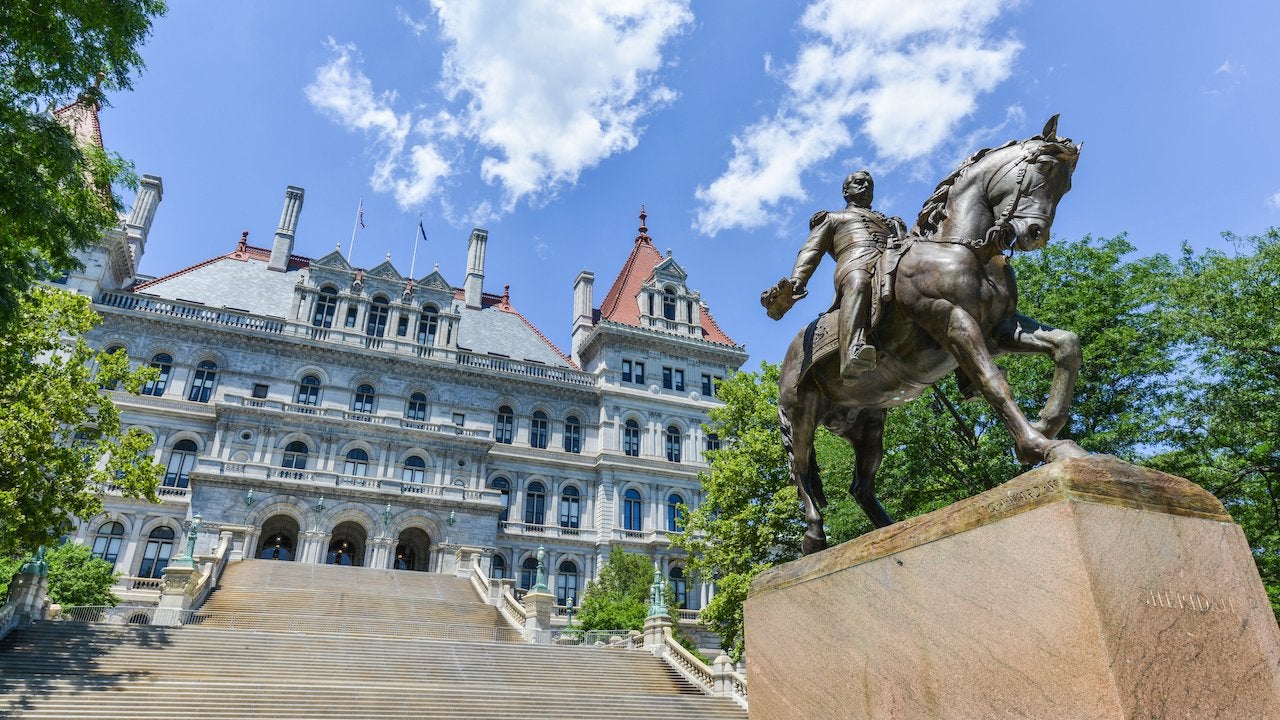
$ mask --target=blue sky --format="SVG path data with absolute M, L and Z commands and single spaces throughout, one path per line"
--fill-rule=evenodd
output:
M 231 250 L 243 229 L 255 245 L 270 247 L 287 184 L 307 189 L 295 252 L 315 258 L 350 242 L 357 203 L 363 198 L 366 226 L 356 237 L 352 262 L 370 268 L 389 255 L 402 273 L 408 273 L 419 212 L 430 240 L 417 248 L 416 277 L 436 265 L 455 286 L 463 282 L 466 237 L 475 225 L 490 230 L 486 290 L 510 284 L 513 304 L 567 350 L 574 276 L 583 268 L 596 272 L 598 304 L 631 248 L 642 203 L 657 247 L 672 249 L 723 328 L 758 360 L 779 360 L 791 335 L 829 302 L 830 266 L 811 282 L 814 296 L 775 324 L 758 305 L 759 292 L 789 272 L 812 211 L 840 207 L 839 184 L 845 173 L 867 166 L 875 173 L 878 209 L 912 220 L 938 180 L 975 149 L 1035 134 L 1052 113 L 1061 113 L 1060 134 L 1086 142 L 1071 192 L 1060 205 L 1053 235 L 1065 239 L 1126 233 L 1142 254 L 1223 245 L 1218 233 L 1252 234 L 1280 224 L 1280 145 L 1275 136 L 1280 86 L 1274 51 L 1280 2 L 1232 0 L 1162 3 L 977 0 L 884 0 L 729 2 L 655 0 L 486 2 L 438 0 L 420 3 L 256 2 L 174 3 L 142 51 L 148 67 L 128 93 L 115 93 L 101 116 L 105 143 L 145 172 L 162 176 L 165 189 L 141 271 L 156 276 Z

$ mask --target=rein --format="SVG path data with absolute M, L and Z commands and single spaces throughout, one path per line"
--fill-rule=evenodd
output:
M 1018 172 L 1015 179 L 1016 191 L 983 238 L 933 235 L 918 238 L 927 242 L 962 245 L 976 251 L 995 244 L 1001 254 L 1012 254 L 1011 229 L 1011 222 L 1015 217 L 1046 220 L 1047 216 L 1017 212 L 1018 205 L 1026 193 L 1025 181 L 1028 168 L 1044 153 L 1045 144 L 1035 149 L 1024 152 L 1020 158 L 988 181 L 986 191 L 989 197 L 991 187 L 1016 167 Z

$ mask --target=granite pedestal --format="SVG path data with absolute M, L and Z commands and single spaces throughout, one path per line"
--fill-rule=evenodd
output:
M 1184 479 L 1137 467 L 1106 455 L 1044 465 L 991 491 L 766 572 L 753 583 L 745 610 L 751 720 L 805 718 L 899 720 L 1275 720 L 1280 717 L 1280 633 L 1242 532 L 1212 495 Z

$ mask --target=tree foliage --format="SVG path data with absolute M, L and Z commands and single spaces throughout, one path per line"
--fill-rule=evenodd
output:
M 110 591 L 118 575 L 111 563 L 100 558 L 94 558 L 89 548 L 83 545 L 67 542 L 53 548 L 46 554 L 45 559 L 48 564 L 48 595 L 51 601 L 65 606 L 116 605 L 120 599 Z M 10 583 L 26 558 L 20 556 L 0 558 L 0 598 L 6 597 Z
M 77 143 L 69 130 L 56 120 L 48 110 L 82 96 L 88 104 L 104 104 L 106 91 L 130 88 L 130 75 L 143 66 L 137 48 L 150 32 L 151 19 L 166 10 L 162 0 L 66 0 L 56 3 L 33 0 L 8 0 L 0 5 L 0 218 L 0 328 L 12 321 L 22 292 L 34 282 L 76 268 L 73 252 L 99 241 L 102 231 L 116 223 L 121 204 L 111 191 L 112 183 L 132 179 L 128 165 L 118 157 Z
M 96 353 L 80 338 L 98 319 L 85 297 L 38 285 L 25 292 L 18 309 L 24 321 L 0 335 L 0 556 L 28 552 L 42 544 L 49 544 L 70 529 L 73 517 L 89 517 L 102 511 L 98 488 L 112 484 L 126 496 L 157 500 L 155 492 L 160 476 L 160 466 L 149 455 L 153 437 L 137 429 L 123 432 L 118 410 L 101 387 L 118 385 L 135 394 L 156 371 L 147 368 L 130 372 L 126 355 Z
M 581 610 L 577 618 L 584 630 L 642 630 L 649 606 L 649 590 L 653 575 L 653 567 L 649 559 L 639 554 L 628 552 L 618 546 L 614 546 L 597 579 L 589 583 L 582 599 Z

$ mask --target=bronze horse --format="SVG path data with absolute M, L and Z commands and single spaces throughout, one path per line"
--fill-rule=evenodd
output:
M 822 511 L 826 504 L 814 451 L 814 433 L 820 423 L 849 442 L 856 452 L 851 493 L 877 528 L 894 522 L 875 496 L 875 477 L 883 457 L 883 431 L 887 409 L 909 402 L 956 368 L 998 412 L 1014 438 L 1018 458 L 1027 465 L 1086 455 L 1074 441 L 1053 439 L 1067 420 L 1081 355 L 1078 337 L 1070 331 L 1052 328 L 1017 312 L 1017 288 L 1006 252 L 1037 249 L 1045 245 L 1058 202 L 1068 190 L 1081 147 L 1056 137 L 1057 119 L 1054 115 L 1039 136 L 976 153 L 941 183 L 922 210 L 896 263 L 896 280 L 871 337 L 881 356 L 877 367 L 851 380 L 841 380 L 837 353 L 815 354 L 816 321 L 794 338 L 781 365 L 779 411 L 783 440 L 790 459 L 790 475 L 802 503 L 807 527 L 801 546 L 806 555 L 827 547 Z M 1051 391 L 1037 421 L 1031 423 L 1016 404 L 1008 384 L 993 358 L 1008 353 L 1043 354 L 1055 362 Z

